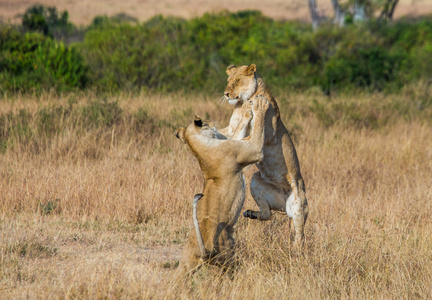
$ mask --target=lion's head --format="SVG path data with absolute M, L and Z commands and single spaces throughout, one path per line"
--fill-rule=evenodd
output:
M 180 128 L 176 130 L 175 134 L 178 139 L 180 139 L 184 144 L 194 136 L 199 138 L 200 137 L 213 138 L 217 139 L 217 132 L 213 122 L 207 120 L 203 120 L 198 116 L 195 115 L 194 121 L 186 128 Z
M 230 104 L 235 105 L 240 101 L 241 102 L 248 100 L 257 90 L 256 65 L 252 64 L 248 66 L 244 65 L 239 67 L 233 65 L 228 66 L 226 72 L 228 76 L 226 88 L 224 94 L 225 98 Z

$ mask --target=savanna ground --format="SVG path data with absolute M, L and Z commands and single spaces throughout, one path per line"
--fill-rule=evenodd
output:
M 432 109 L 423 99 L 431 92 L 420 85 L 405 89 L 398 95 L 362 94 L 329 98 L 312 91 L 302 94 L 277 93 L 283 120 L 291 132 L 296 145 L 307 189 L 310 211 L 306 229 L 306 242 L 303 255 L 290 250 L 294 232 L 289 232 L 288 217 L 276 212 L 271 221 L 262 223 L 240 217 L 237 230 L 236 264 L 228 274 L 215 267 L 203 266 L 183 286 L 174 287 L 171 282 L 192 224 L 192 197 L 202 189 L 201 173 L 194 157 L 173 134 L 175 127 L 191 123 L 194 113 L 219 121 L 220 126 L 226 125 L 232 108 L 217 101 L 218 96 L 141 94 L 100 97 L 90 93 L 62 96 L 45 93 L 41 96 L 7 97 L 0 102 L 0 142 L 0 298 L 204 298 L 233 299 L 268 298 L 272 299 L 365 298 L 432 299 Z M 248 195 L 243 209 L 257 209 L 253 199 Z M 256 167 L 250 167 L 246 172 L 247 182 Z
M 118 13 L 124 13 L 133 17 L 141 21 L 147 20 L 156 15 L 161 14 L 165 16 L 174 16 L 186 18 L 197 17 L 207 12 L 217 12 L 223 10 L 228 10 L 234 12 L 242 10 L 252 9 L 261 11 L 264 15 L 276 19 L 301 20 L 310 21 L 310 16 L 307 0 L 268 0 L 264 1 L 254 0 L 215 0 L 211 1 L 197 0 L 125 0 L 121 1 L 113 0 L 19 0 L 0 0 L 0 21 L 16 23 L 20 23 L 22 15 L 28 7 L 37 4 L 42 4 L 50 6 L 55 6 L 59 11 L 68 10 L 72 23 L 79 25 L 88 25 L 96 15 L 102 15 L 112 16 Z M 395 12 L 395 18 L 403 16 L 416 16 L 428 14 L 432 13 L 432 2 L 429 0 L 400 0 Z M 330 0 L 320 0 L 316 2 L 321 12 L 329 16 L 333 14 Z

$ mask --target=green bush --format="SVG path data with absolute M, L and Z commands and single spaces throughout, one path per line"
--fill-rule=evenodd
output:
M 67 90 L 75 88 L 83 88 L 86 84 L 87 79 L 86 76 L 87 68 L 81 55 L 79 54 L 74 46 L 68 47 L 62 43 L 49 39 L 44 43 L 39 45 L 35 54 L 35 67 L 46 76 L 50 78 L 52 85 L 57 87 L 57 89 L 63 89 Z
M 80 47 L 81 51 L 85 57 L 90 69 L 90 79 L 99 89 L 112 91 L 121 90 L 132 90 L 144 87 L 158 88 L 164 82 L 170 82 L 174 79 L 171 74 L 175 72 L 172 62 L 175 58 L 169 56 L 169 49 L 164 49 L 167 45 L 164 40 L 158 37 L 159 32 L 154 32 L 141 26 L 133 26 L 126 23 L 109 23 L 102 28 L 97 27 L 91 30 L 86 34 L 84 42 Z
M 27 34 L 24 35 L 11 27 L 3 26 L 0 29 L 0 38 L 1 42 L 0 47 L 0 88 L 4 91 L 17 91 L 32 87 L 41 86 L 44 79 L 36 71 L 34 66 L 35 60 L 35 53 L 40 44 L 45 43 L 46 38 L 42 35 L 37 33 Z
M 311 85 L 312 80 L 308 79 L 320 67 L 312 64 L 319 61 L 319 55 L 313 40 L 311 30 L 304 26 L 295 27 L 295 23 L 284 23 L 276 22 L 255 11 L 232 13 L 209 14 L 187 21 L 176 18 L 165 18 L 158 16 L 140 25 L 115 22 L 105 18 L 95 20 L 86 35 L 83 43 L 79 45 L 89 67 L 90 80 L 101 90 L 113 91 L 118 90 L 156 89 L 161 90 L 207 90 L 214 91 L 222 88 L 226 80 L 225 68 L 229 63 L 242 64 L 255 62 L 261 70 L 265 71 L 270 82 L 306 87 Z M 300 66 L 308 64 L 305 68 Z
M 410 50 L 408 59 L 404 63 L 402 70 L 401 75 L 407 82 L 422 78 L 429 80 L 432 78 L 432 42 L 429 41 L 424 44 L 420 46 L 414 47 Z
M 34 91 L 51 89 L 55 89 L 59 91 L 65 91 L 77 88 L 83 88 L 87 82 L 87 69 L 81 55 L 74 46 L 68 47 L 61 42 L 56 41 L 46 37 L 39 33 L 28 33 L 22 34 L 17 30 L 9 26 L 0 26 L 0 89 L 2 93 L 10 91 L 18 92 Z
M 398 73 L 401 63 L 406 58 L 406 53 L 394 49 L 390 50 L 376 43 L 356 45 L 354 42 L 349 45 L 343 47 L 324 64 L 321 87 L 326 91 L 353 87 L 360 88 L 368 88 L 381 90 L 391 83 L 395 84 L 399 83 Z
M 404 20 L 391 24 L 374 21 L 350 25 L 342 28 L 327 24 L 314 33 L 310 25 L 297 22 L 276 21 L 266 17 L 257 11 L 244 11 L 236 13 L 221 12 L 187 20 L 176 18 L 157 16 L 143 23 L 123 14 L 112 17 L 98 16 L 86 29 L 83 41 L 68 46 L 35 32 L 23 34 L 18 30 L 5 26 L 0 27 L 1 46 L 0 61 L 0 86 L 3 91 L 23 91 L 53 88 L 62 91 L 89 86 L 103 92 L 153 90 L 164 91 L 191 90 L 222 91 L 226 81 L 225 67 L 230 64 L 257 64 L 259 73 L 263 76 L 269 86 L 287 89 L 306 89 L 317 86 L 326 92 L 356 89 L 398 91 L 402 86 L 431 77 L 432 64 L 431 60 L 432 20 L 426 18 L 417 21 Z M 67 11 L 60 14 L 53 8 L 34 6 L 27 11 L 23 19 L 23 27 L 27 30 L 35 30 L 48 35 L 58 29 L 74 27 L 68 21 Z
M 35 5 L 28 8 L 23 16 L 22 23 L 23 28 L 27 31 L 34 31 L 39 32 L 46 36 L 60 38 L 69 35 L 73 33 L 77 30 L 75 26 L 68 21 L 69 15 L 67 11 L 63 11 L 62 13 L 58 12 L 55 7 L 49 7 L 41 5 Z
M 100 90 L 137 90 L 141 89 L 174 90 L 200 90 L 219 91 L 223 88 L 226 76 L 224 71 L 227 65 L 256 63 L 259 71 L 270 86 L 303 89 L 318 85 L 326 92 L 356 88 L 375 90 L 398 90 L 401 86 L 419 78 L 427 76 L 430 69 L 419 64 L 419 56 L 428 62 L 429 46 L 424 42 L 432 37 L 432 22 L 424 21 L 417 23 L 400 22 L 393 25 L 373 22 L 339 28 L 327 25 L 314 33 L 307 24 L 275 21 L 265 17 L 257 11 L 246 12 L 209 14 L 189 20 L 157 17 L 139 25 L 115 22 L 106 18 L 94 23 L 87 33 L 80 48 L 90 68 L 91 80 Z

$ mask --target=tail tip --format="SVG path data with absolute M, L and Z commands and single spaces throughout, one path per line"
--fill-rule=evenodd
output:
M 195 195 L 193 199 L 193 202 L 196 203 L 201 199 L 204 195 L 200 193 L 199 193 Z

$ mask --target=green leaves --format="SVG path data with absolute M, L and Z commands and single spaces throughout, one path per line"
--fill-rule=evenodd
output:
M 87 81 L 87 68 L 81 55 L 74 46 L 67 47 L 61 42 L 45 37 L 39 33 L 31 33 L 21 34 L 17 30 L 10 27 L 5 26 L 0 28 L 0 37 L 2 41 L 0 51 L 0 88 L 2 92 L 12 91 L 15 92 L 37 91 L 43 89 L 50 89 L 54 88 L 58 91 L 66 91 L 78 88 L 85 88 Z
M 86 83 L 86 70 L 87 70 L 82 57 L 73 46 L 71 47 L 67 47 L 61 42 L 59 42 L 49 39 L 43 44 L 39 45 L 35 54 L 35 67 L 38 72 L 41 72 L 50 77 L 57 89 L 66 90 L 74 88 L 83 88 Z
M 317 86 L 326 92 L 351 89 L 384 90 L 398 90 L 404 85 L 423 78 L 430 78 L 432 66 L 430 41 L 432 37 L 432 21 L 426 19 L 415 22 L 402 21 L 391 24 L 373 21 L 341 28 L 327 24 L 314 33 L 309 25 L 296 22 L 274 21 L 255 11 L 245 11 L 236 13 L 223 12 L 186 20 L 177 18 L 157 16 L 141 24 L 125 15 L 110 17 L 96 17 L 91 25 L 80 30 L 85 33 L 84 41 L 69 46 L 36 32 L 23 33 L 9 26 L 0 26 L 0 88 L 2 92 L 53 89 L 61 91 L 91 87 L 104 92 L 155 90 L 159 91 L 202 90 L 209 92 L 220 92 L 224 88 L 226 80 L 225 69 L 228 64 L 256 64 L 259 72 L 270 86 L 302 90 Z M 34 24 L 38 24 L 36 16 L 42 15 L 52 29 L 67 25 L 68 13 L 58 14 L 56 10 L 36 7 L 26 13 L 27 18 L 34 15 Z M 36 25 L 25 25 L 34 29 Z

